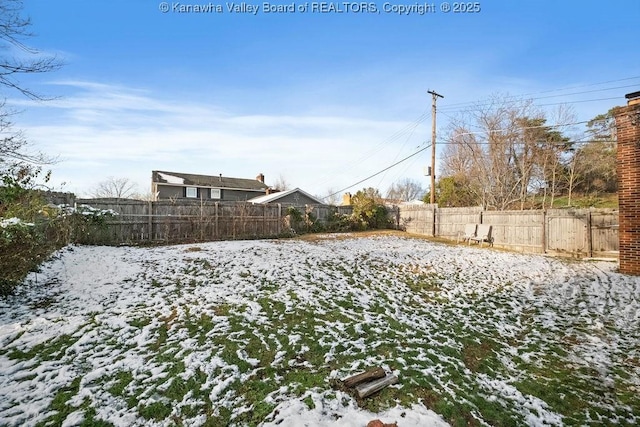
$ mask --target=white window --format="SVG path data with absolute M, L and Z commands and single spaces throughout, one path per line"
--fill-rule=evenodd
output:
M 195 187 L 186 187 L 186 197 L 189 198 L 197 198 L 197 188 Z
M 216 189 L 212 188 L 210 193 L 211 199 L 221 199 L 221 189 Z

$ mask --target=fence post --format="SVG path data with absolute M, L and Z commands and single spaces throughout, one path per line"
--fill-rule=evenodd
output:
M 541 226 L 542 232 L 541 240 L 542 244 L 542 253 L 546 253 L 547 252 L 546 233 L 547 213 L 547 211 L 543 209 L 542 212 L 542 228 Z
M 204 241 L 204 202 L 202 194 L 201 193 L 200 204 L 200 219 L 199 223 L 200 235 L 200 241 Z
M 215 202 L 214 217 L 214 238 L 218 239 L 220 238 L 219 233 L 219 218 L 218 220 L 219 214 L 218 212 L 219 202 Z
M 588 254 L 589 258 L 593 258 L 593 247 L 592 226 L 592 219 L 591 208 L 589 208 L 587 215 L 587 240 Z
M 277 205 L 278 207 L 278 214 L 277 229 L 278 233 L 276 234 L 280 235 L 282 231 L 281 232 L 282 222 L 282 206 L 279 202 Z
M 432 236 L 435 237 L 436 237 L 436 205 L 432 205 Z
M 150 241 L 152 240 L 153 232 L 153 201 L 149 200 L 148 203 L 148 240 Z

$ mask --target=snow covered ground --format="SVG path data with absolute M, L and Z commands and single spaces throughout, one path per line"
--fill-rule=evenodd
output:
M 640 279 L 619 275 L 613 262 L 576 262 L 469 247 L 444 245 L 400 236 L 338 237 L 328 235 L 315 241 L 238 241 L 150 248 L 81 246 L 65 248 L 26 281 L 14 296 L 0 300 L 0 425 L 158 425 L 364 426 L 375 418 L 405 426 L 440 426 L 449 423 L 553 425 L 598 423 L 639 424 L 640 415 Z M 360 403 L 330 385 L 335 381 L 374 366 L 382 366 L 399 377 L 399 383 Z

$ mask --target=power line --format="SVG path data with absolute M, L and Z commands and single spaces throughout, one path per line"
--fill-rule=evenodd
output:
M 577 92 L 561 94 L 557 95 L 551 95 L 533 98 L 532 97 L 533 100 L 540 99 L 545 99 L 565 96 L 569 96 L 582 94 L 600 92 L 620 89 L 632 87 L 638 87 L 636 86 L 638 85 L 634 84 L 633 85 L 629 85 L 613 87 L 609 88 L 601 89 L 597 89 L 586 91 Z
M 506 102 L 516 102 L 526 96 L 547 93 L 556 92 L 601 85 L 636 79 L 640 79 L 640 75 L 626 78 L 564 88 L 543 91 L 520 95 L 507 96 L 506 99 L 514 99 Z M 429 144 L 408 156 L 377 172 L 355 183 L 324 197 L 326 198 L 333 196 L 351 188 L 379 175 L 424 151 L 433 145 Z M 530 99 L 545 99 L 562 96 L 569 96 L 587 93 L 591 93 L 631 87 L 637 85 L 626 85 L 614 87 L 549 96 L 544 96 Z M 427 114 L 423 113 L 417 120 L 407 126 L 376 146 L 377 147 L 383 144 L 388 140 L 392 141 L 397 138 L 405 132 L 405 128 L 410 128 L 413 124 L 413 130 L 420 123 L 426 120 Z M 566 105 L 580 103 L 619 99 L 619 97 L 611 97 L 607 98 L 603 98 L 554 103 L 540 104 L 535 104 L 539 106 Z M 531 126 L 519 128 L 520 130 L 540 128 L 552 128 L 570 126 L 587 123 L 590 121 L 581 121 L 577 122 L 551 125 L 546 124 L 537 126 Z M 476 102 L 470 101 L 461 103 L 453 104 L 444 107 L 445 110 L 455 106 L 474 105 L 478 106 L 491 104 L 489 100 L 483 104 Z M 473 132 L 467 132 L 457 135 L 459 136 L 501 132 L 508 131 L 504 129 Z M 448 144 L 459 144 L 459 142 L 451 141 L 437 141 L 437 143 Z M 440 112 L 450 118 L 454 119 L 439 108 Z M 479 142 L 475 143 L 484 144 L 489 144 L 489 142 Z M 460 111 L 462 110 L 449 110 L 451 112 Z M 574 141 L 579 143 L 585 139 Z M 364 158 L 371 157 L 372 153 Z
M 519 130 L 536 129 L 541 128 L 553 128 L 560 127 L 571 126 L 579 124 L 585 124 L 590 121 L 579 121 L 581 122 L 566 123 L 551 125 L 546 124 L 533 126 L 518 127 Z M 511 131 L 511 129 L 497 129 L 493 130 L 486 130 L 475 132 L 466 132 L 455 135 L 460 136 L 477 134 L 492 133 L 504 132 Z
M 600 98 L 596 99 L 580 100 L 568 102 L 563 102 L 544 104 L 537 104 L 537 106 L 546 106 L 574 104 L 581 103 L 590 102 L 594 102 L 608 100 L 618 100 L 620 99 L 619 95 L 618 97 Z
M 398 140 L 405 134 L 409 133 L 408 139 L 412 135 L 416 128 L 429 117 L 426 109 L 418 118 L 404 126 L 403 128 L 395 132 L 390 136 L 386 138 L 368 151 L 361 157 L 357 159 L 353 159 L 338 167 L 333 170 L 338 171 L 355 164 L 362 163 L 376 153 L 382 150 L 385 146 Z M 317 185 L 323 185 L 328 182 L 327 177 L 333 173 L 327 173 L 317 180 L 321 183 Z
M 340 190 L 339 190 L 324 197 L 324 199 L 331 197 L 351 188 L 364 182 L 398 165 L 424 151 L 431 147 L 431 144 L 429 144 L 408 156 L 389 166 L 361 180 Z
M 555 103 L 538 104 L 534 102 L 533 105 L 540 107 L 545 106 L 564 105 L 568 105 L 580 103 L 591 102 L 620 99 L 619 95 L 618 97 L 612 97 L 591 99 L 570 101 L 555 102 Z M 444 107 L 448 112 L 452 113 L 466 111 L 468 108 L 488 106 L 492 104 L 491 100 L 486 102 L 474 104 L 464 108 L 450 109 L 446 109 L 448 107 Z M 505 100 L 501 103 L 506 104 L 512 104 L 523 101 L 527 101 L 524 99 L 516 99 L 512 100 Z M 538 98 L 534 98 L 530 101 L 533 101 Z M 637 85 L 633 85 L 629 87 L 634 87 Z
M 414 132 L 418 125 L 416 124 L 411 130 L 411 131 L 400 148 L 397 154 L 394 156 L 393 161 L 394 161 L 398 158 L 411 137 L 412 137 Z M 378 186 L 380 186 L 386 175 L 386 172 L 381 178 L 379 183 Z
M 529 96 L 555 92 L 560 92 L 570 90 L 602 85 L 606 84 L 615 83 L 637 79 L 640 79 L 640 76 L 636 76 L 596 83 L 568 87 L 541 91 L 515 95 L 507 95 L 505 99 L 514 99 L 510 102 L 515 102 Z M 468 101 L 458 103 L 450 104 L 442 108 L 447 108 L 460 107 L 468 105 L 486 105 L 491 102 L 488 98 L 484 100 Z M 550 96 L 551 97 L 566 96 L 585 93 L 590 93 L 596 91 L 601 91 L 612 90 L 635 86 L 637 85 L 627 85 L 625 86 L 621 86 L 610 88 L 599 89 L 592 91 L 586 91 L 569 94 L 562 94 Z M 531 100 L 546 98 L 548 97 L 535 97 Z
M 324 197 L 325 198 L 329 198 L 364 182 L 379 175 L 424 151 L 433 146 L 429 144 L 406 157 L 379 171 L 357 182 Z M 529 126 L 518 128 L 521 130 L 541 128 L 553 128 L 588 123 L 588 121 L 582 121 L 578 122 L 548 125 Z M 507 131 L 504 129 L 474 132 L 467 132 L 456 135 L 459 136 L 481 134 Z M 463 144 L 462 142 L 450 141 L 437 141 L 438 144 L 444 144 L 448 145 L 457 144 Z M 475 144 L 488 144 L 491 142 L 476 141 Z M 576 142 L 580 142 L 584 140 L 577 140 Z

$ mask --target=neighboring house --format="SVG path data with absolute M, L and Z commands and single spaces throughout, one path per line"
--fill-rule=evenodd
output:
M 264 182 L 264 175 L 260 174 L 254 179 L 248 179 L 219 176 L 213 176 L 161 171 L 152 171 L 152 192 L 155 196 L 155 200 L 180 199 L 186 199 L 222 201 L 246 201 L 265 194 L 269 188 Z
M 294 206 L 317 205 L 324 205 L 325 203 L 321 200 L 298 188 L 290 190 L 277 192 L 260 196 L 249 200 L 250 203 L 259 204 L 264 204 L 277 203 L 286 206 Z

